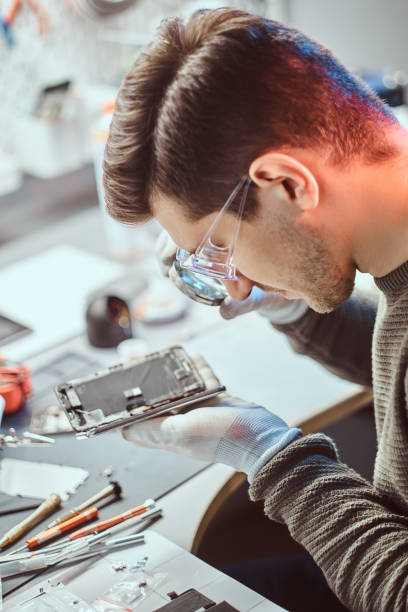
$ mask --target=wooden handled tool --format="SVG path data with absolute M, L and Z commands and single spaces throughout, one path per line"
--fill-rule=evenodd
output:
M 0 540 L 0 550 L 11 544 L 21 537 L 31 526 L 53 511 L 61 505 L 61 498 L 58 494 L 52 493 L 45 501 L 40 504 L 38 508 L 25 519 L 7 532 Z

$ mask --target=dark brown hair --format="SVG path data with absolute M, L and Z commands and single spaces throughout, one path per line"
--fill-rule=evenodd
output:
M 346 164 L 356 155 L 371 161 L 380 161 L 391 155 L 382 135 L 384 125 L 396 120 L 378 97 L 353 75 L 326 49 L 300 32 L 282 24 L 240 11 L 227 9 L 197 11 L 186 24 L 176 18 L 163 21 L 157 39 L 142 52 L 123 81 L 115 105 L 104 161 L 104 184 L 107 209 L 114 218 L 131 224 L 152 217 L 151 200 L 155 193 L 166 195 L 178 203 L 189 218 L 198 219 L 220 208 L 241 176 L 246 175 L 252 161 L 265 150 L 304 147 L 327 150 L 333 164 Z M 248 217 L 257 207 L 253 188 L 245 211 Z

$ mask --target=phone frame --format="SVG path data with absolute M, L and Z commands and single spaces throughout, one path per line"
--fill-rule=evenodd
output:
M 200 374 L 200 370 L 193 358 L 188 355 L 182 346 L 174 346 L 167 349 L 150 354 L 145 356 L 144 361 L 158 357 L 163 357 L 168 353 L 176 349 L 183 352 L 183 356 L 188 362 L 196 376 L 201 379 L 205 388 L 201 390 L 157 406 L 147 407 L 139 412 L 107 421 L 93 425 L 79 425 L 75 422 L 78 417 L 77 412 L 78 408 L 72 404 L 67 391 L 80 385 L 90 384 L 98 378 L 103 377 L 107 378 L 111 374 L 122 371 L 126 371 L 134 365 L 140 364 L 140 359 L 132 364 L 119 364 L 95 373 L 60 384 L 56 387 L 55 391 L 60 404 L 64 409 L 70 423 L 78 439 L 86 439 L 107 431 L 150 419 L 167 413 L 178 412 L 183 409 L 208 399 L 215 397 L 227 389 L 221 383 L 205 360 L 201 356 L 200 359 L 207 372 L 210 371 L 212 385 L 208 387 L 206 379 Z M 125 410 L 121 410 L 113 414 L 121 414 Z

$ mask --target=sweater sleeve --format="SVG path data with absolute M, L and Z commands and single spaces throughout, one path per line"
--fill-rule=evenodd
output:
M 312 434 L 294 441 L 268 462 L 256 476 L 250 488 L 251 500 L 264 500 L 265 513 L 269 518 L 286 524 L 293 538 L 305 547 L 323 571 L 330 586 L 337 596 L 350 610 L 365 612 L 369 610 L 401 612 L 408 610 L 408 517 L 402 515 L 368 482 L 347 466 L 339 462 L 333 442 L 323 434 Z
M 372 386 L 371 346 L 376 314 L 376 304 L 373 298 L 364 297 L 356 292 L 351 298 L 332 313 L 321 315 L 309 309 L 301 319 L 291 324 L 273 326 L 286 334 L 292 347 L 296 352 L 310 356 L 335 374 L 350 381 L 367 386 Z

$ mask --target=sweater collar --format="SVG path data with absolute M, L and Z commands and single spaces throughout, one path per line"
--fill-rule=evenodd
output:
M 393 295 L 401 293 L 407 290 L 408 286 L 408 261 L 407 261 L 394 270 L 382 277 L 373 278 L 378 288 L 386 295 Z

